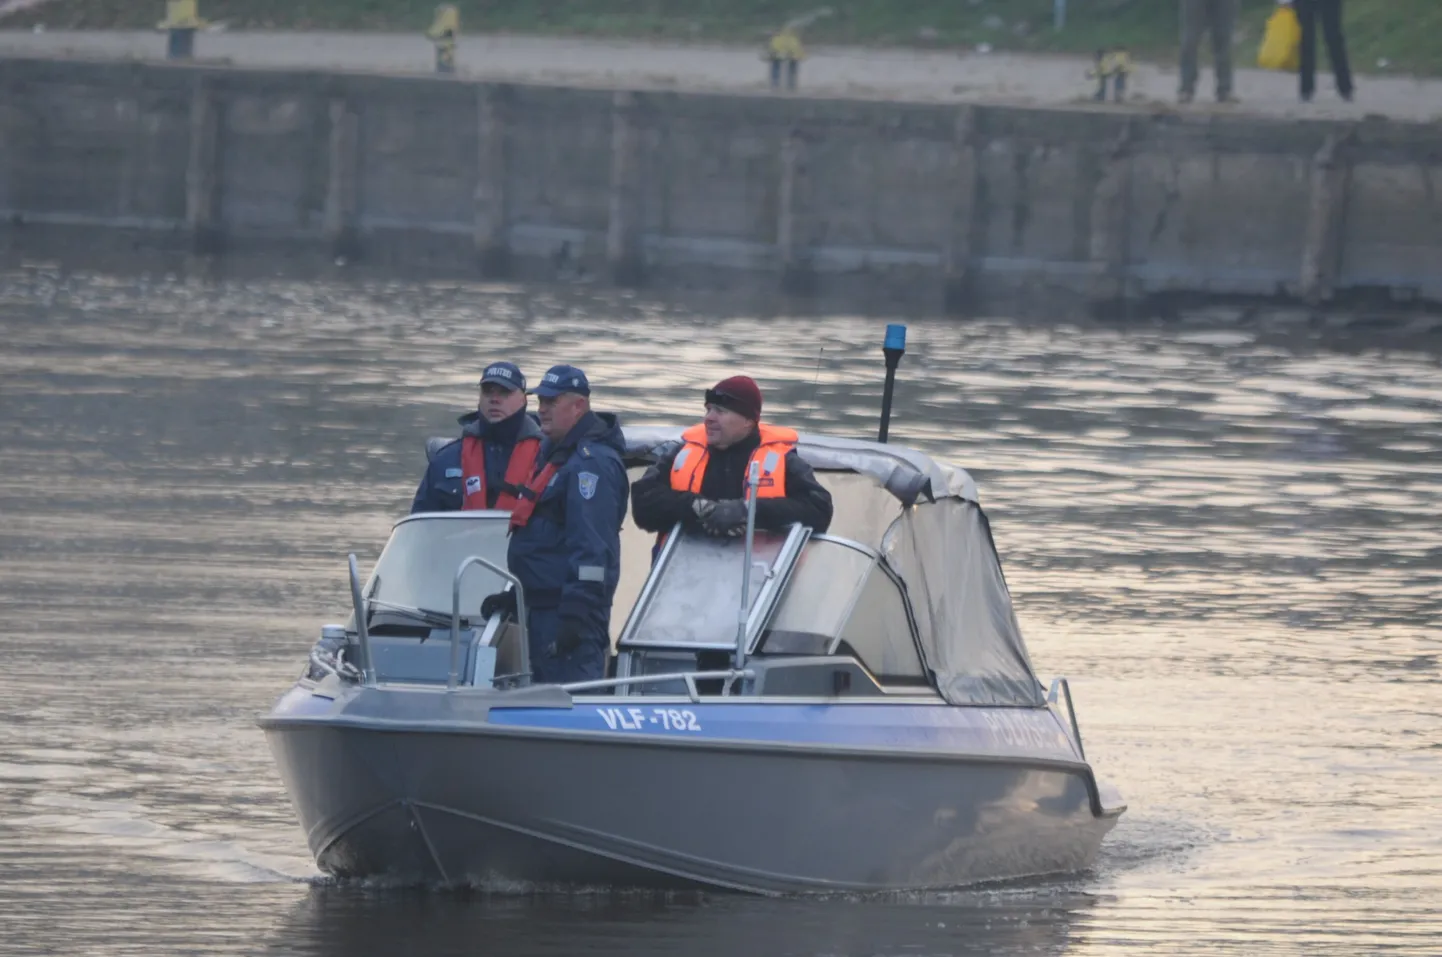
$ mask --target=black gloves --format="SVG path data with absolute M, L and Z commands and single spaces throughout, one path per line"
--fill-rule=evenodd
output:
M 562 616 L 555 641 L 555 649 L 558 656 L 567 656 L 579 648 L 584 640 L 584 623 L 579 619 Z
M 698 519 L 703 524 L 717 505 L 714 501 L 697 496 L 693 496 L 690 505 L 691 509 Z
M 746 502 L 738 499 L 709 503 L 710 507 L 704 515 L 698 514 L 704 531 L 709 535 L 721 537 L 732 537 L 744 534 L 746 526 L 748 510 Z
M 487 621 L 498 611 L 513 617 L 517 612 L 516 594 L 514 590 L 507 590 L 487 596 L 483 601 L 480 610 L 481 617 Z

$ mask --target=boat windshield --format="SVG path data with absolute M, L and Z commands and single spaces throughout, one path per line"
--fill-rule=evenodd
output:
M 651 579 L 622 634 L 623 645 L 638 646 L 730 649 L 735 647 L 742 590 L 744 543 L 741 539 L 716 539 L 678 531 L 659 559 Z M 754 636 L 774 600 L 777 585 L 784 577 L 808 532 L 797 525 L 788 533 L 755 532 L 748 595 L 748 635 Z
M 453 579 L 462 561 L 476 554 L 506 568 L 508 511 L 479 511 L 417 514 L 397 522 L 363 590 L 365 597 L 395 605 L 451 613 Z M 483 565 L 469 568 L 462 582 L 460 609 L 463 614 L 474 614 L 485 597 L 503 589 L 506 582 Z
M 765 654 L 823 655 L 839 653 L 853 655 L 881 680 L 919 679 L 925 676 L 915 631 L 901 585 L 875 552 L 854 542 L 830 536 L 814 536 L 807 543 L 789 579 L 772 618 L 757 647 Z
M 748 654 L 821 656 L 841 654 L 857 657 L 878 679 L 911 682 L 927 678 L 914 621 L 903 586 L 878 552 L 858 542 L 830 535 L 815 536 L 797 524 L 786 534 L 756 533 L 747 622 Z M 663 551 L 621 637 L 621 651 L 733 649 L 736 641 L 744 545 L 740 539 L 718 539 L 678 533 Z

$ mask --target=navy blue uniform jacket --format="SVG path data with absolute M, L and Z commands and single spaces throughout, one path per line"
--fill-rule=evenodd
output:
M 552 461 L 559 468 L 539 498 L 528 524 L 513 531 L 508 552 L 508 566 L 524 586 L 528 608 L 554 609 L 555 621 L 567 617 L 581 622 L 587 639 L 609 647 L 609 616 L 620 568 L 620 529 L 628 508 L 629 488 L 623 458 L 624 437 L 614 414 L 588 412 L 560 443 L 543 442 L 537 469 Z M 542 645 L 555 636 L 536 635 Z

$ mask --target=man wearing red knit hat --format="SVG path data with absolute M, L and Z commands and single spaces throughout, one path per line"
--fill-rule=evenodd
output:
M 778 532 L 798 522 L 824 534 L 834 512 L 830 493 L 817 482 L 813 469 L 795 451 L 797 432 L 761 422 L 762 394 L 754 379 L 733 375 L 706 391 L 704 420 L 683 433 L 682 444 L 651 467 L 632 485 L 632 515 L 639 528 L 663 534 L 679 522 L 688 530 L 719 537 L 744 535 L 747 513 L 744 491 L 750 464 L 754 461 L 761 467 L 756 506 L 756 528 Z

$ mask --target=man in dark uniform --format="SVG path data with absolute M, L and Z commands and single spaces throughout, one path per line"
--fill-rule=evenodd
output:
M 817 481 L 813 469 L 795 452 L 796 432 L 761 422 L 762 395 L 755 381 L 745 376 L 734 376 L 721 381 L 704 393 L 706 413 L 702 422 L 683 433 L 683 441 L 637 479 L 632 488 L 632 513 L 637 526 L 648 531 L 666 533 L 679 521 L 685 529 L 708 535 L 728 537 L 744 534 L 747 515 L 744 487 L 751 462 L 761 465 L 756 507 L 756 528 L 778 532 L 798 522 L 824 534 L 833 516 L 831 494 Z
M 624 439 L 615 415 L 590 410 L 590 385 L 584 372 L 572 365 L 553 365 L 533 392 L 539 397 L 539 419 L 545 436 L 535 470 L 512 510 L 512 533 L 508 553 L 508 568 L 523 584 L 528 616 L 528 635 L 533 679 L 538 683 L 564 683 L 603 678 L 609 649 L 610 608 L 619 579 L 621 525 L 626 513 L 629 492 L 623 460 Z M 481 612 L 486 618 L 499 609 L 515 610 L 513 591 L 487 597 Z
M 479 384 L 480 393 L 477 410 L 460 417 L 462 436 L 431 451 L 428 467 L 414 497 L 411 513 L 498 508 L 511 511 L 515 503 L 515 492 L 532 476 L 542 440 L 542 430 L 526 410 L 527 398 L 525 378 L 517 366 L 509 362 L 496 362 L 485 368 Z

